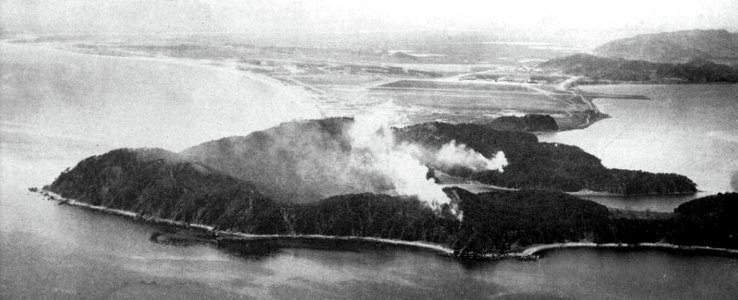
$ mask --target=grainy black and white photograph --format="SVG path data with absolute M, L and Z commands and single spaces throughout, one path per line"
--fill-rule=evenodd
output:
M 0 299 L 736 299 L 738 288 L 738 4 L 735 0 L 667 1 L 560 1 L 247 0 L 0 0 Z

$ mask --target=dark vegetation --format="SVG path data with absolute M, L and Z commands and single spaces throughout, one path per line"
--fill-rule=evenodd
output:
M 726 193 L 701 198 L 680 205 L 675 211 L 675 216 L 674 220 L 676 233 L 673 239 L 675 243 L 695 245 L 702 245 L 732 248 L 738 248 L 738 193 Z
M 658 194 L 691 193 L 696 192 L 696 184 L 686 177 L 676 174 L 657 174 L 645 172 L 605 168 L 598 158 L 574 146 L 550 143 L 539 143 L 534 135 L 528 133 L 491 130 L 482 125 L 466 124 L 427 123 L 398 129 L 396 134 L 400 140 L 415 142 L 430 148 L 438 148 L 452 140 L 467 146 L 488 157 L 492 156 L 498 151 L 503 151 L 509 163 L 502 174 L 496 171 L 473 172 L 464 168 L 445 170 L 437 166 L 433 167 L 454 176 L 468 178 L 489 184 L 514 188 L 571 191 L 588 190 L 609 192 L 628 195 L 643 194 Z
M 348 118 L 331 118 L 319 120 L 288 122 L 269 129 L 252 133 L 246 136 L 229 137 L 197 145 L 184 150 L 181 154 L 186 159 L 198 162 L 237 178 L 251 182 L 261 191 L 277 201 L 287 203 L 299 203 L 315 201 L 331 195 L 354 193 L 374 190 L 372 181 L 365 178 L 363 182 L 354 182 L 349 172 L 351 144 L 344 128 L 353 120 Z
M 289 222 L 293 232 L 301 234 L 312 234 L 346 236 L 365 236 L 415 241 L 425 241 L 443 244 L 448 244 L 454 240 L 453 234 L 459 223 L 454 215 L 451 213 L 447 204 L 439 212 L 435 211 L 423 202 L 411 197 L 400 197 L 378 194 L 363 193 L 335 196 L 313 203 L 290 207 Z
M 277 206 L 269 199 L 257 191 L 253 185 L 226 175 L 199 164 L 180 159 L 177 154 L 160 149 L 118 149 L 106 154 L 85 159 L 70 171 L 63 173 L 47 188 L 66 197 L 76 199 L 90 204 L 132 211 L 149 216 L 236 229 L 240 231 L 258 233 L 270 233 L 284 231 L 280 226 L 281 215 Z
M 387 190 L 385 181 L 370 174 L 354 176 L 359 170 L 345 171 L 352 165 L 348 156 L 352 149 L 347 130 L 354 121 L 349 118 L 327 119 L 285 123 L 270 129 L 253 133 L 245 137 L 231 137 L 205 143 L 187 149 L 181 153 L 187 159 L 196 161 L 237 178 L 254 183 L 260 191 L 281 202 L 302 203 L 314 201 L 334 195 Z M 428 149 L 437 150 L 454 139 L 459 144 L 464 144 L 487 157 L 491 157 L 499 151 L 503 151 L 509 163 L 504 172 L 490 171 L 477 172 L 464 168 L 450 168 L 427 162 L 428 166 L 453 176 L 511 188 L 541 189 L 572 192 L 586 189 L 627 195 L 691 193 L 696 192 L 696 186 L 689 178 L 675 174 L 655 174 L 646 172 L 604 168 L 598 158 L 585 152 L 578 147 L 561 144 L 539 143 L 535 135 L 523 132 L 499 131 L 489 128 L 509 123 L 504 119 L 495 125 L 428 123 L 395 129 L 397 142 L 408 142 L 418 144 Z M 556 122 L 545 116 L 522 117 L 522 122 L 534 127 L 554 126 Z M 309 169 L 295 167 L 309 165 Z
M 684 63 L 657 63 L 639 60 L 629 60 L 617 58 L 607 58 L 584 54 L 576 54 L 567 57 L 551 59 L 539 65 L 542 68 L 559 71 L 572 75 L 585 76 L 595 80 L 624 81 L 651 82 L 676 82 L 693 83 L 726 82 L 733 83 L 738 82 L 738 69 L 727 65 L 717 64 L 704 59 L 697 59 Z
M 459 208 L 465 213 L 452 248 L 461 255 L 468 253 L 497 253 L 512 250 L 517 250 L 528 245 L 570 241 L 591 240 L 605 240 L 609 238 L 609 213 L 607 208 L 594 202 L 583 200 L 563 193 L 540 191 L 498 192 L 474 194 L 458 188 L 448 190 L 460 198 Z
M 738 248 L 738 225 L 734 217 L 738 212 L 738 193 L 707 197 L 683 204 L 672 214 L 640 217 L 610 211 L 602 205 L 558 192 L 534 190 L 473 194 L 458 188 L 444 189 L 452 203 L 435 210 L 413 197 L 400 197 L 367 193 L 336 196 L 309 204 L 280 204 L 269 199 L 254 189 L 252 185 L 198 164 L 182 160 L 173 153 L 157 149 L 121 149 L 83 160 L 74 168 L 61 174 L 47 189 L 82 202 L 137 212 L 144 217 L 158 217 L 210 225 L 220 229 L 259 234 L 312 234 L 374 237 L 439 243 L 450 246 L 460 256 L 474 256 L 481 253 L 498 253 L 517 250 L 532 244 L 587 240 L 597 242 L 650 242 L 663 241 L 676 243 Z M 462 214 L 460 219 L 453 213 L 456 208 Z
M 482 124 L 489 128 L 500 131 L 514 131 L 533 132 L 554 131 L 558 131 L 559 128 L 554 118 L 548 115 L 531 114 L 520 117 L 514 116 L 505 116 L 497 118 Z

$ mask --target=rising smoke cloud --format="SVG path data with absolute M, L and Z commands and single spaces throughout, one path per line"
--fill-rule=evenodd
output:
M 432 207 L 436 207 L 442 204 L 448 204 L 450 200 L 435 181 L 426 177 L 430 169 L 422 162 L 445 167 L 465 167 L 477 172 L 487 170 L 495 170 L 502 172 L 507 163 L 504 153 L 500 151 L 491 160 L 463 144 L 457 145 L 455 140 L 444 145 L 437 151 L 426 149 L 418 145 L 409 143 L 397 143 L 391 127 L 392 124 L 400 124 L 406 121 L 404 115 L 399 114 L 391 102 L 380 106 L 371 113 L 357 116 L 348 132 L 351 142 L 354 167 L 359 167 L 385 177 L 392 185 L 395 193 L 401 195 L 416 196 L 427 203 Z
M 390 125 L 400 122 L 405 117 L 383 107 L 368 114 L 357 116 L 348 132 L 351 141 L 352 151 L 352 162 L 354 167 L 362 168 L 366 171 L 375 173 L 387 179 L 391 184 L 394 192 L 400 195 L 416 196 L 433 207 L 449 202 L 448 198 L 439 186 L 431 179 L 427 179 L 428 168 L 418 159 L 418 155 L 426 151 L 417 146 L 407 143 L 397 144 Z
M 233 137 L 207 143 L 185 150 L 183 154 L 186 158 L 202 162 L 219 170 L 255 184 L 262 191 L 279 201 L 294 203 L 306 203 L 337 195 L 364 192 L 414 196 L 434 207 L 450 203 L 441 186 L 428 178 L 429 166 L 439 170 L 462 167 L 478 172 L 491 170 L 502 171 L 506 163 L 504 153 L 498 152 L 496 156 L 489 158 L 462 144 L 452 141 L 438 148 L 430 148 L 417 144 L 397 140 L 392 127 L 407 124 L 407 120 L 398 107 L 390 102 L 376 107 L 368 113 L 357 115 L 353 119 L 339 118 L 285 123 L 279 126 L 244 137 Z
M 498 151 L 492 159 L 489 159 L 472 149 L 467 148 L 464 144 L 457 145 L 455 140 L 452 141 L 442 146 L 436 156 L 436 161 L 441 165 L 448 168 L 459 167 L 465 167 L 477 172 L 488 170 L 495 170 L 499 172 L 504 172 L 503 167 L 508 164 L 506 157 L 502 151 Z

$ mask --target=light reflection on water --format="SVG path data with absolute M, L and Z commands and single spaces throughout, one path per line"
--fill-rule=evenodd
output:
M 730 298 L 738 293 L 738 267 L 735 259 L 669 253 L 649 250 L 628 252 L 587 250 L 555 251 L 536 262 L 509 260 L 494 262 L 463 262 L 429 253 L 398 250 L 356 249 L 352 251 L 332 251 L 301 249 L 283 249 L 267 256 L 246 256 L 205 245 L 178 247 L 153 243 L 148 238 L 159 228 L 77 208 L 57 205 L 27 191 L 26 187 L 47 185 L 65 168 L 88 156 L 102 153 L 112 148 L 135 140 L 135 133 L 150 130 L 139 124 L 140 119 L 76 116 L 67 111 L 61 117 L 55 116 L 46 108 L 12 107 L 26 115 L 4 115 L 0 129 L 0 256 L 0 298 L 155 298 L 170 299 L 193 298 L 239 298 L 314 299 L 337 298 L 361 299 L 410 298 L 600 298 Z M 110 97 L 113 92 L 128 89 L 151 90 L 140 77 L 129 84 L 114 83 L 112 90 L 86 85 L 82 97 L 91 106 L 98 97 Z M 47 76 L 41 71 L 41 77 L 26 80 L 30 94 L 40 83 L 40 90 L 68 89 L 63 76 Z M 94 122 L 116 120 L 118 127 L 133 126 L 123 135 L 106 137 L 101 144 L 92 139 L 98 134 L 119 132 L 107 127 L 95 128 Z M 66 75 L 78 82 L 102 74 L 83 66 Z M 56 53 L 39 61 L 57 60 L 60 65 L 74 66 L 81 59 L 76 56 L 69 57 Z M 108 65 L 100 64 L 109 70 L 131 68 L 116 58 Z M 175 147 L 188 141 L 176 137 L 162 145 Z M 190 74 L 170 66 L 161 68 L 168 74 Z M 41 105 L 50 94 L 42 93 L 31 105 Z M 53 130 L 54 122 L 64 122 L 60 133 Z M 4 102 L 7 97 L 8 90 L 2 90 Z M 269 122 L 279 121 L 273 114 Z M 167 137 L 163 130 L 157 138 Z M 216 127 L 225 131 L 238 129 Z
M 186 297 L 306 299 L 345 298 L 356 299 L 383 298 L 493 298 L 497 296 L 519 298 L 658 298 L 681 299 L 698 298 L 729 299 L 738 292 L 738 259 L 647 250 L 625 251 L 583 249 L 550 252 L 537 262 L 510 260 L 491 262 L 466 262 L 438 256 L 432 253 L 387 249 L 361 249 L 334 251 L 303 249 L 283 249 L 266 256 L 244 256 L 207 245 L 180 247 L 149 242 L 149 236 L 161 228 L 73 207 L 60 206 L 24 189 L 24 178 L 38 175 L 22 168 L 13 168 L 16 162 L 5 159 L 2 165 L 3 175 L 9 170 L 17 171 L 13 177 L 2 177 L 2 195 L 0 201 L 0 279 L 2 298 L 37 297 L 83 298 L 112 297 L 177 298 Z
M 538 135 L 540 141 L 575 145 L 600 158 L 606 167 L 683 174 L 690 178 L 698 184 L 698 189 L 706 192 L 690 197 L 642 197 L 630 199 L 599 197 L 591 197 L 592 200 L 618 207 L 670 211 L 681 203 L 700 196 L 734 190 L 730 182 L 732 174 L 738 171 L 738 103 L 738 84 L 713 84 L 709 85 L 632 85 L 584 86 L 583 90 L 606 93 L 647 95 L 651 100 L 596 99 L 595 103 L 603 112 L 609 114 L 611 118 L 599 121 L 586 129 Z

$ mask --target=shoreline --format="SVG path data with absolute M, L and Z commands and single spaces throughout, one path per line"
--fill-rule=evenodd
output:
M 638 194 L 625 194 L 599 191 L 585 190 L 571 192 L 567 191 L 562 191 L 562 193 L 578 197 L 589 197 L 618 198 L 627 199 L 631 197 L 669 197 L 690 196 L 705 192 L 703 191 L 675 193 L 663 194 L 650 193 Z M 517 188 L 513 188 L 475 182 L 467 182 L 463 183 L 440 183 L 444 187 L 459 187 L 467 190 L 475 194 L 492 191 L 520 191 L 521 189 Z
M 631 244 L 623 243 L 604 243 L 600 244 L 591 242 L 570 242 L 568 243 L 558 243 L 538 245 L 529 247 L 518 254 L 522 256 L 535 256 L 539 253 L 560 249 L 590 248 L 611 249 L 649 249 L 672 250 L 676 250 L 692 252 L 709 252 L 720 255 L 738 256 L 738 249 L 723 248 L 704 246 L 695 246 L 679 245 L 668 243 L 655 243 L 651 242 Z
M 287 239 L 323 240 L 340 241 L 356 241 L 380 243 L 395 246 L 409 247 L 420 250 L 428 250 L 443 256 L 447 256 L 454 257 L 454 251 L 442 245 L 418 241 L 409 241 L 370 237 L 314 235 L 267 234 L 251 234 L 231 231 L 217 230 L 212 226 L 202 224 L 190 223 L 155 217 L 144 217 L 137 213 L 129 211 L 93 205 L 67 198 L 53 192 L 45 190 L 38 190 L 36 193 L 48 200 L 58 201 L 60 205 L 67 205 L 118 216 L 153 224 L 173 226 L 184 229 L 195 229 L 219 235 L 217 240 L 242 241 L 257 241 Z
M 228 67 L 228 61 L 220 61 L 212 59 L 205 59 L 183 58 L 167 56 L 139 55 L 132 54 L 126 55 L 114 55 L 102 53 L 96 53 L 86 52 L 64 47 L 60 44 L 46 43 L 15 43 L 4 40 L 0 40 L 0 46 L 7 46 L 19 48 L 48 50 L 75 56 L 86 56 L 112 58 L 118 60 L 128 60 L 142 62 L 151 62 L 193 68 L 199 68 L 216 72 L 233 72 L 260 84 L 277 89 L 284 88 L 293 89 L 296 91 L 301 90 L 302 86 L 287 83 L 274 77 L 263 74 Z M 314 102 L 313 98 L 308 100 Z
M 143 55 L 139 53 L 127 53 L 127 55 L 115 55 L 107 53 L 99 53 L 80 51 L 77 49 L 66 47 L 62 44 L 46 43 L 14 43 L 10 40 L 0 41 L 3 44 L 8 44 L 14 47 L 25 47 L 38 48 L 61 52 L 72 55 L 96 56 L 101 57 L 109 57 L 117 59 L 129 59 L 144 62 L 154 62 L 191 67 L 196 67 L 214 70 L 236 72 L 256 82 L 278 88 L 284 88 L 300 90 L 310 95 L 309 99 L 312 104 L 317 104 L 315 97 L 319 97 L 324 96 L 324 92 L 319 90 L 289 76 L 289 81 L 282 78 L 235 68 L 227 68 L 228 62 L 211 59 L 200 59 L 166 56 Z M 606 114 L 602 113 L 596 106 L 593 101 L 596 98 L 591 98 L 575 90 L 576 85 L 574 81 L 570 85 L 566 85 L 566 91 L 581 96 L 592 110 L 585 111 L 568 112 L 572 126 L 565 126 L 554 132 L 562 132 L 574 130 L 585 129 L 590 126 L 599 121 L 610 117 Z M 325 114 L 324 108 L 318 106 L 321 114 Z M 545 114 L 552 115 L 556 113 L 552 111 Z M 525 112 L 525 114 L 532 114 L 536 112 Z M 573 116 L 581 116 L 578 118 Z
M 704 192 L 699 190 L 694 192 L 687 192 L 673 193 L 663 194 L 651 193 L 631 194 L 627 194 L 607 192 L 587 190 L 579 190 L 581 191 L 569 192 L 563 192 L 573 196 L 584 197 L 617 197 L 621 198 L 636 197 L 673 197 L 695 195 Z
M 419 241 L 409 241 L 371 237 L 314 235 L 267 234 L 267 235 L 217 230 L 210 226 L 202 224 L 195 224 L 154 217 L 144 217 L 140 214 L 129 211 L 93 205 L 66 198 L 50 191 L 41 189 L 34 192 L 47 200 L 59 201 L 58 205 L 67 205 L 113 215 L 152 224 L 172 226 L 183 229 L 194 229 L 216 234 L 217 238 L 212 241 L 216 242 L 222 240 L 232 242 L 265 241 L 272 240 L 276 241 L 288 239 L 293 240 L 302 240 L 349 241 L 375 243 L 408 248 L 433 252 L 441 256 L 459 259 L 486 260 L 516 259 L 523 260 L 536 260 L 540 258 L 540 254 L 551 250 L 584 248 L 605 249 L 642 249 L 675 250 L 689 252 L 705 252 L 720 256 L 733 256 L 738 257 L 738 249 L 723 248 L 695 245 L 691 246 L 666 243 L 638 243 L 634 244 L 622 243 L 608 243 L 578 242 L 556 243 L 536 245 L 529 246 L 519 251 L 502 253 L 471 253 L 459 255 L 452 249 L 442 245 Z

